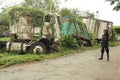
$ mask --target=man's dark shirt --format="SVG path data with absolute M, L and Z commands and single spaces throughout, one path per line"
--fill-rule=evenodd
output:
M 107 45 L 108 43 L 108 34 L 106 34 L 102 36 L 102 45 Z

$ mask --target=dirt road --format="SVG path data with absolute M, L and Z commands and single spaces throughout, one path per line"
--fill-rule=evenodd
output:
M 104 60 L 100 61 L 99 62 L 98 58 L 100 54 L 100 49 L 96 50 L 88 51 L 81 53 L 73 54 L 68 56 L 62 57 L 56 59 L 48 60 L 41 62 L 36 62 L 28 64 L 23 64 L 9 67 L 9 68 L 4 69 L 0 70 L 0 80 L 120 80 L 120 47 L 112 47 L 114 48 L 110 48 L 110 61 L 106 61 L 106 53 L 104 56 Z

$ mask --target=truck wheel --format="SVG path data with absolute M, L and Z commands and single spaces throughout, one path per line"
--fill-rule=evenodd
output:
M 39 54 L 37 55 L 41 54 L 46 53 L 46 47 L 43 43 L 39 42 L 35 42 L 37 43 L 32 44 L 30 49 L 31 49 L 34 54 Z
M 87 42 L 87 46 L 92 46 L 92 44 L 90 40 L 88 41 Z
M 54 44 L 50 47 L 55 51 L 59 51 L 60 49 L 59 45 L 58 44 Z

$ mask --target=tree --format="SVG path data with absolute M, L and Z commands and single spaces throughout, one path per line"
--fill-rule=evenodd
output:
M 67 16 L 71 16 L 71 10 L 67 8 L 63 8 L 63 10 L 62 8 L 60 12 L 62 17 Z
M 120 0 L 107 0 L 105 1 L 109 1 L 111 5 L 115 4 L 115 7 L 114 5 L 113 10 L 119 11 L 120 9 Z
M 25 3 L 24 1 L 23 6 L 34 8 L 38 9 L 39 10 L 45 10 L 51 12 L 53 10 L 54 12 L 55 8 L 55 2 L 54 4 L 53 0 L 25 0 Z M 51 11 L 51 9 L 52 9 L 52 10 Z
M 63 10 L 62 8 L 60 12 L 62 17 L 68 17 L 71 23 L 72 22 L 82 24 L 82 19 L 80 15 L 78 14 L 79 10 L 77 9 L 73 9 L 63 8 Z
M 95 14 L 93 12 L 87 11 L 80 11 L 79 14 L 84 17 L 88 17 L 93 18 L 95 17 Z
M 58 0 L 25 0 L 25 3 L 24 1 L 23 6 L 34 8 L 39 9 L 37 10 L 42 10 L 48 12 L 54 12 L 59 10 L 59 3 L 62 1 Z M 67 1 L 69 0 L 65 0 L 63 1 Z
M 22 6 L 33 8 L 40 9 L 44 7 L 43 4 L 43 0 L 23 0 L 26 1 L 22 3 Z
M 0 20 L 2 23 L 3 26 L 4 24 L 4 29 L 8 29 L 8 28 L 10 21 L 10 17 L 8 13 L 10 9 L 8 8 L 2 8 L 2 13 L 0 13 Z
M 2 11 L 0 14 L 0 20 L 4 26 L 4 29 L 8 29 L 10 22 L 11 22 L 9 13 L 13 7 L 15 7 L 19 5 L 15 5 L 13 6 L 9 7 L 11 6 L 6 7 L 6 6 L 2 8 L 1 7 Z

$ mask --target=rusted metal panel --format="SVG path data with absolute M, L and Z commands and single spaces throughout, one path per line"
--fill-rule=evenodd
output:
M 32 39 L 33 31 L 33 29 L 31 25 L 28 25 L 27 18 L 25 17 L 21 17 L 21 15 L 18 19 L 18 22 L 13 24 L 13 25 L 10 26 L 10 33 L 13 34 L 17 34 L 18 39 Z
M 60 40 L 60 29 L 58 20 L 59 16 L 55 16 L 54 20 L 55 18 L 54 22 L 55 20 L 55 22 L 53 26 L 54 28 L 54 36 L 53 34 L 54 38 L 55 43 L 56 42 Z
M 95 22 L 95 20 L 90 18 L 91 19 L 84 18 L 83 21 L 85 23 L 88 30 L 94 32 Z
M 42 30 L 42 37 L 45 38 L 54 38 L 54 40 L 55 42 L 59 40 L 60 38 L 60 29 L 58 21 L 58 17 L 60 16 L 54 15 L 48 15 L 52 17 L 50 17 L 51 19 L 49 21 L 45 20 Z
M 97 38 L 100 39 L 102 38 L 103 33 L 104 29 L 107 29 L 108 28 L 107 24 L 109 23 L 104 22 L 100 22 L 99 29 L 98 28 Z M 102 35 L 101 36 L 101 34 L 102 34 Z

